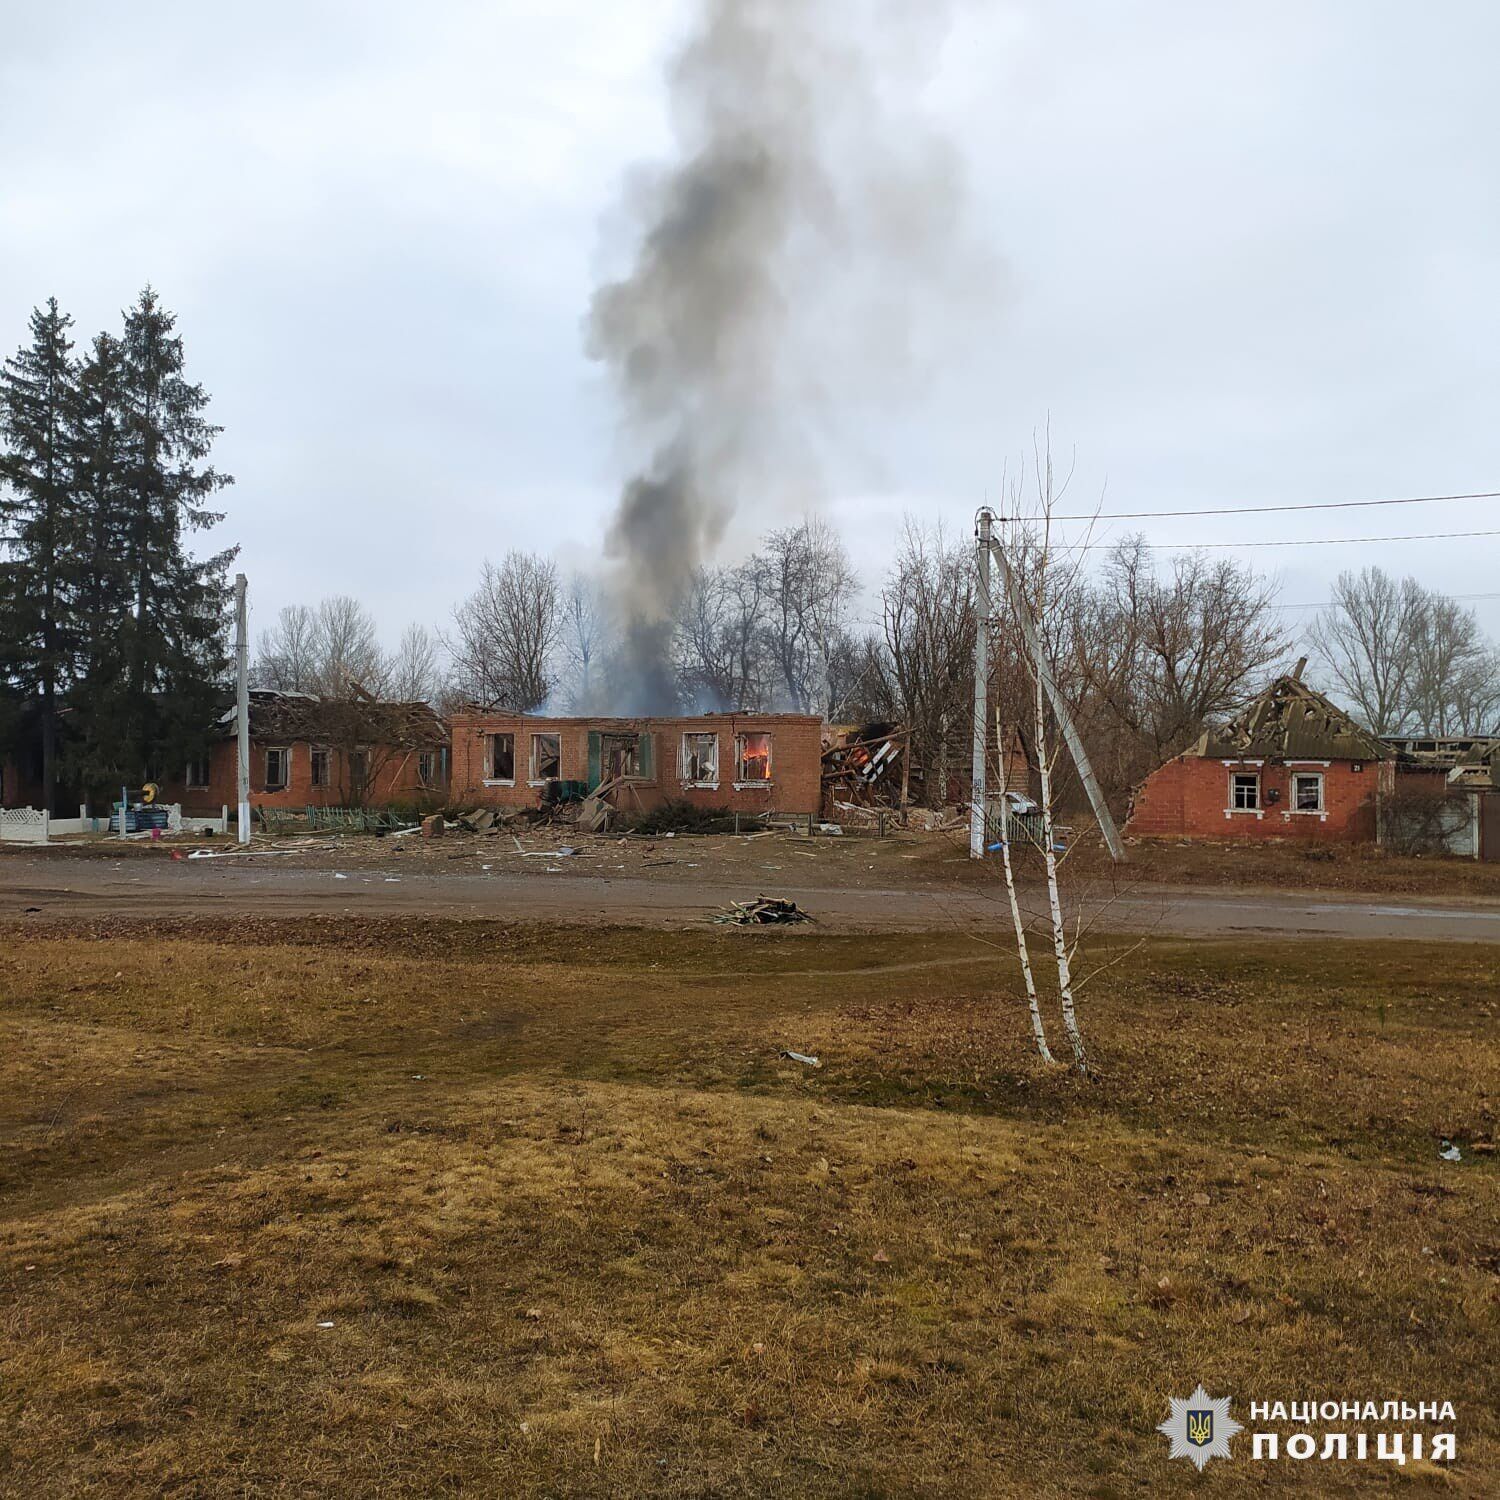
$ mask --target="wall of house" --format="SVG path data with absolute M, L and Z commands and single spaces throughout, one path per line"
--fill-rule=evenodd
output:
M 560 736 L 561 780 L 589 781 L 589 732 L 647 735 L 651 736 L 651 775 L 632 784 L 631 797 L 616 802 L 623 808 L 644 810 L 668 800 L 687 802 L 696 806 L 755 814 L 769 811 L 802 814 L 818 812 L 821 799 L 822 726 L 819 718 L 799 715 L 705 715 L 690 717 L 625 719 L 541 718 L 495 713 L 456 715 L 451 722 L 453 801 L 473 804 L 524 808 L 539 804 L 544 783 L 530 775 L 531 735 L 552 732 Z M 765 732 L 771 734 L 771 775 L 770 782 L 734 784 L 735 736 L 743 732 Z M 689 733 L 715 733 L 718 743 L 719 773 L 717 785 L 685 783 L 682 776 L 682 739 Z M 487 773 L 488 736 L 507 733 L 515 735 L 515 775 L 509 783 L 499 785 Z
M 251 806 L 293 811 L 311 806 L 348 806 L 352 797 L 344 752 L 329 749 L 329 785 L 314 788 L 312 781 L 312 745 L 302 740 L 289 744 L 252 740 L 250 748 Z M 419 775 L 419 752 L 376 747 L 368 753 L 372 784 L 364 803 L 372 807 L 425 802 L 437 807 L 446 801 L 447 791 L 443 776 L 443 750 L 435 745 L 436 771 L 433 785 L 424 784 Z M 209 781 L 206 787 L 190 787 L 181 779 L 160 782 L 163 802 L 178 802 L 188 811 L 216 810 L 224 804 L 235 808 L 238 798 L 235 741 L 216 741 L 209 755 Z M 290 753 L 287 787 L 275 792 L 266 790 L 266 750 L 285 747 Z
M 1382 766 L 1380 762 L 1364 762 L 1358 772 L 1351 761 L 1252 764 L 1182 755 L 1160 766 L 1137 790 L 1124 832 L 1131 836 L 1242 840 L 1373 841 L 1376 836 L 1376 809 Z M 1293 809 L 1292 777 L 1299 772 L 1323 775 L 1323 808 L 1320 813 L 1298 812 Z M 1259 812 L 1231 811 L 1231 775 L 1258 771 L 1261 779 Z

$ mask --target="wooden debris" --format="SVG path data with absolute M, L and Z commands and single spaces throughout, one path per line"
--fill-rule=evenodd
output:
M 752 901 L 732 902 L 729 907 L 714 915 L 710 920 L 717 924 L 740 925 L 766 925 L 808 922 L 815 920 L 788 899 L 761 896 Z

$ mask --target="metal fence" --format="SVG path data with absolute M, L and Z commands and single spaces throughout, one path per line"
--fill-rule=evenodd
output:
M 315 807 L 310 805 L 305 808 L 305 827 L 310 831 L 374 832 L 384 830 L 388 831 L 412 826 L 412 819 L 387 810 L 325 807 Z

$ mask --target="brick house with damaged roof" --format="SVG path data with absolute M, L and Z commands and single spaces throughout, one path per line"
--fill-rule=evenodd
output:
M 254 808 L 294 811 L 310 806 L 377 807 L 395 805 L 437 809 L 446 799 L 449 765 L 449 733 L 444 720 L 427 704 L 384 701 L 356 687 L 343 699 L 267 689 L 251 689 L 249 706 L 251 803 Z M 176 773 L 158 777 L 162 799 L 196 811 L 237 803 L 236 710 L 232 707 L 219 721 L 208 753 Z
M 1403 828 L 1424 824 L 1434 848 L 1475 858 L 1500 859 L 1500 799 L 1494 772 L 1500 765 L 1500 739 L 1430 741 L 1373 735 L 1325 696 L 1300 681 L 1303 662 L 1293 673 L 1278 678 L 1229 723 L 1207 729 L 1193 747 L 1161 765 L 1135 790 L 1124 832 L 1137 837 L 1245 841 L 1360 842 L 1395 841 Z
M 1329 700 L 1301 681 L 1299 672 L 1280 677 L 1229 723 L 1207 729 L 1193 747 L 1163 764 L 1135 790 L 1125 828 L 1126 835 L 1237 840 L 1374 841 L 1379 830 L 1378 809 L 1383 798 L 1394 790 L 1394 751 Z

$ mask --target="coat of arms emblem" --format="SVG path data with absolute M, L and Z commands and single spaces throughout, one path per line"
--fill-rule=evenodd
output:
M 1230 1440 L 1243 1426 L 1229 1416 L 1230 1398 L 1211 1399 L 1200 1383 L 1189 1398 L 1170 1398 L 1171 1416 L 1156 1429 L 1170 1439 L 1169 1458 L 1186 1457 L 1201 1471 L 1211 1457 L 1230 1458 Z

